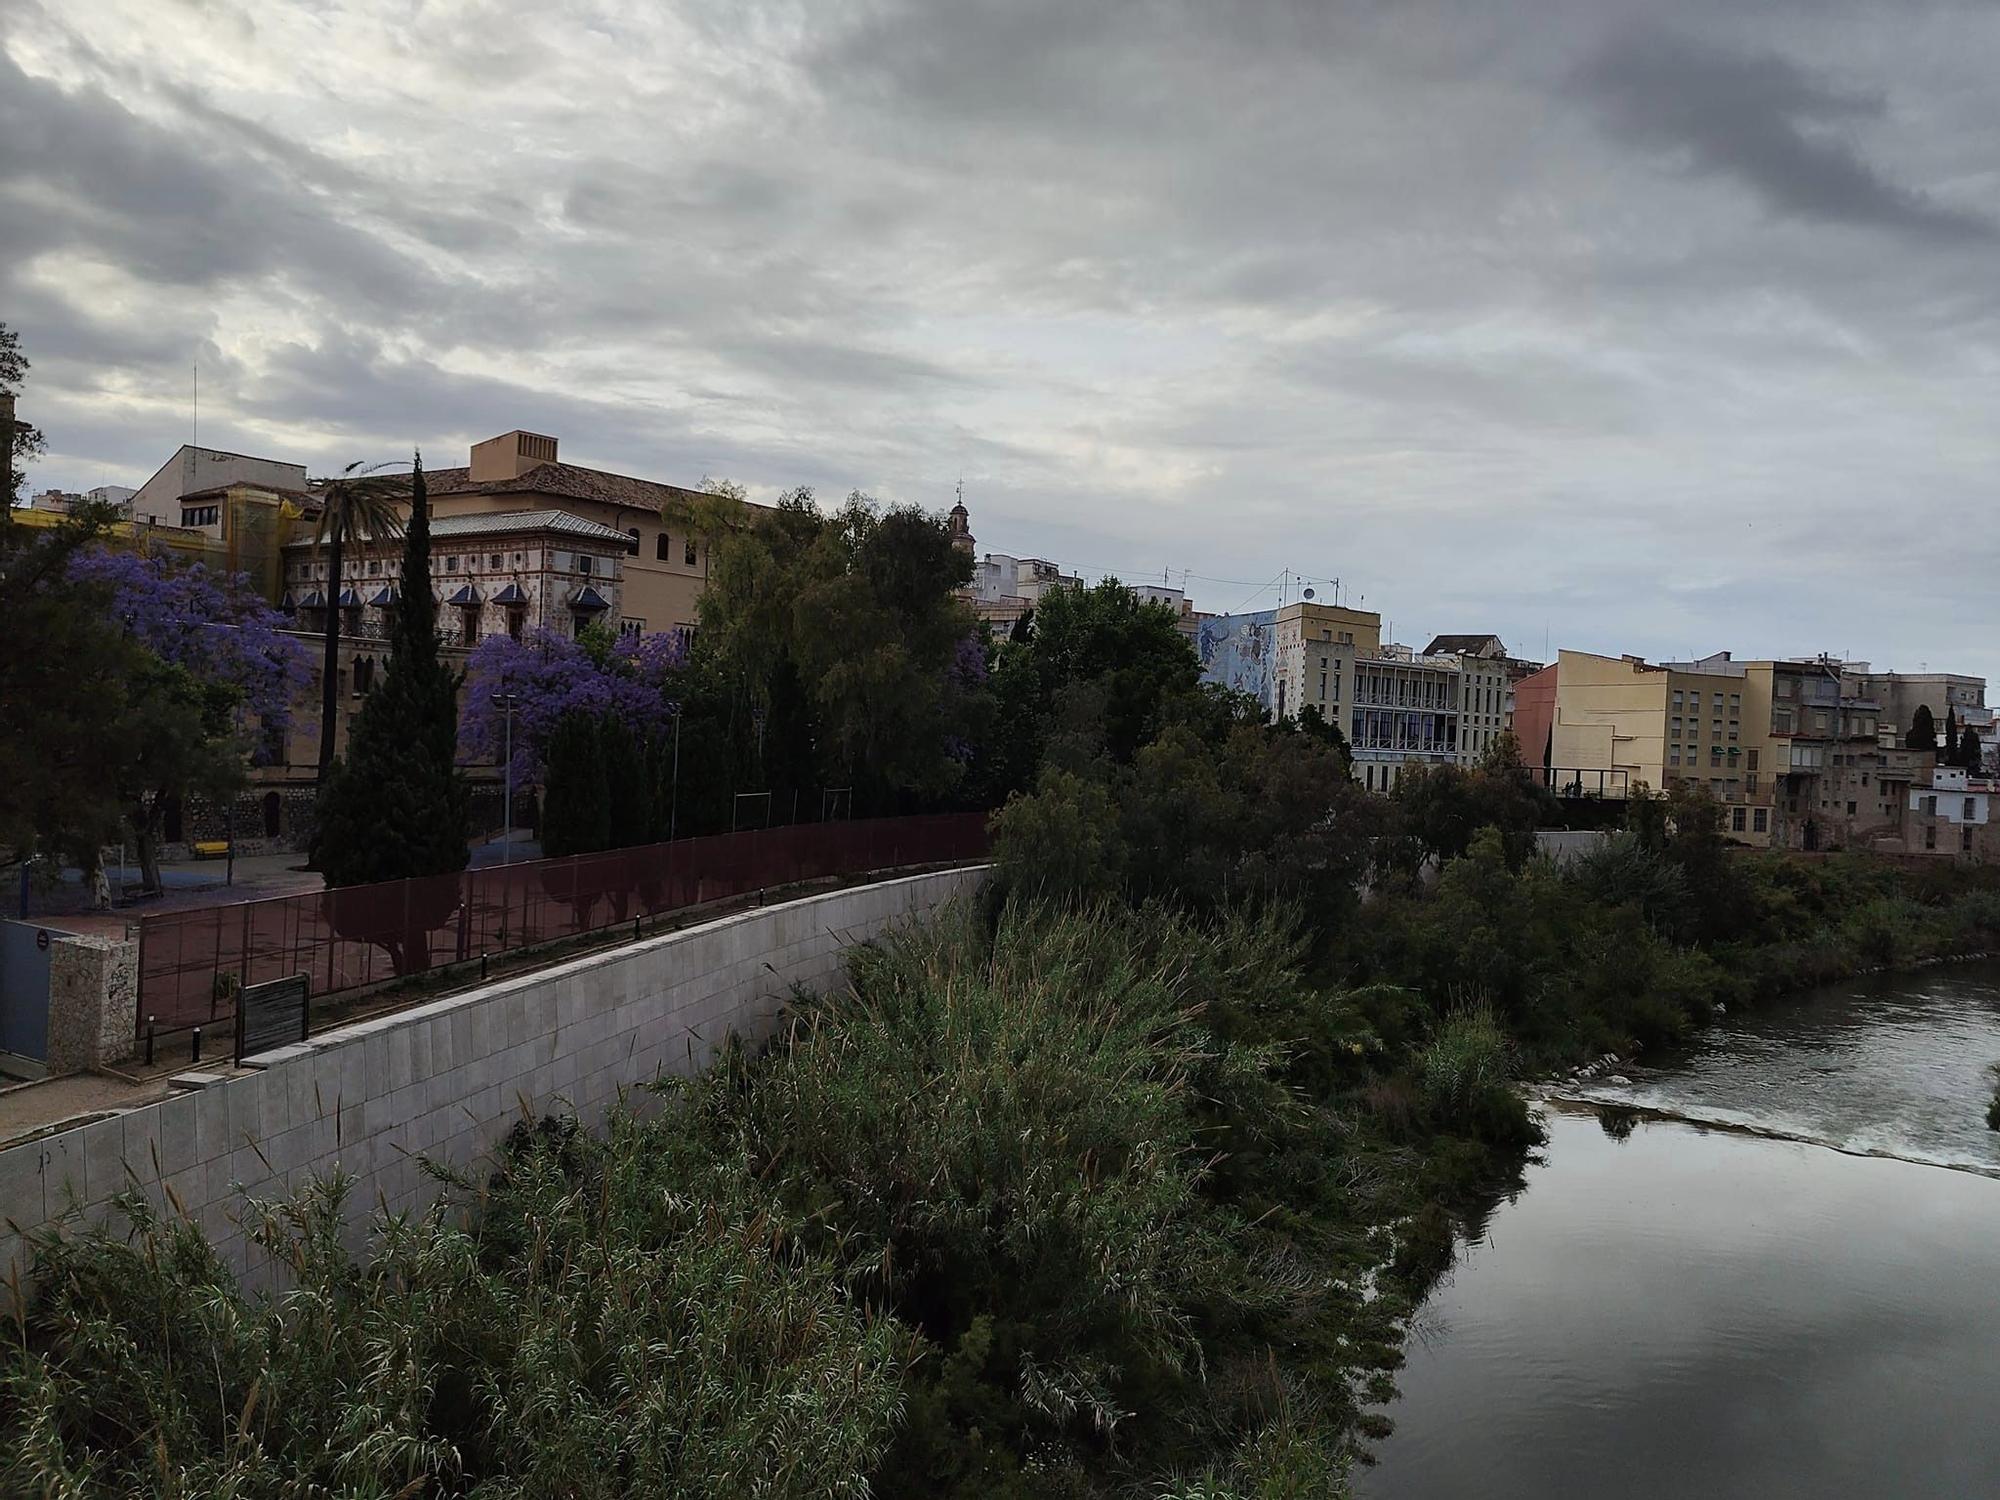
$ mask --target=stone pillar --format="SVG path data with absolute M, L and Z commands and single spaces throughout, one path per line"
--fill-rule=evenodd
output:
M 55 940 L 50 949 L 48 1036 L 48 1069 L 51 1075 L 87 1070 L 130 1057 L 136 1050 L 136 1005 L 138 950 L 137 943 L 91 936 L 68 936 Z

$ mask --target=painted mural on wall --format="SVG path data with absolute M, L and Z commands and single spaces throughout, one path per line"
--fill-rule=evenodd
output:
M 1228 616 L 1218 616 L 1199 622 L 1197 645 L 1204 680 L 1253 696 L 1269 708 L 1275 703 L 1277 668 L 1277 611 L 1271 610 Z

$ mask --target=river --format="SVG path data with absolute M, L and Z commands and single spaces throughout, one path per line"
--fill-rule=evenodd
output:
M 1775 1002 L 1720 1023 L 1689 1050 L 1622 1071 L 1627 1082 L 1571 1086 L 1543 1102 L 1550 1140 L 1514 1195 L 1491 1213 L 1417 1318 L 1378 1467 L 1356 1474 L 1356 1490 L 1370 1500 L 1542 1500 L 1557 1496 L 1937 1499 L 2000 1495 L 2000 1426 L 1993 1399 L 2000 1357 L 2000 1135 L 1984 1128 L 1988 1064 L 2000 1060 L 2000 965 L 1967 965 L 1852 983 Z

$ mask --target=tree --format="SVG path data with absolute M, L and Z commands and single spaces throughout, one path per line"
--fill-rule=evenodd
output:
M 409 521 L 405 529 L 400 598 L 394 616 L 386 671 L 354 720 L 344 761 L 337 762 L 322 790 L 315 851 L 330 887 L 458 872 L 466 865 L 468 789 L 456 765 L 456 692 L 460 678 L 440 659 L 436 625 L 437 604 L 431 583 L 427 496 L 420 458 L 411 478 Z
M 1948 706 L 1945 724 L 1939 744 L 1943 763 L 1949 765 L 1959 764 L 1960 740 L 1959 729 L 1954 706 Z
M 407 481 L 375 473 L 385 465 L 364 465 L 358 461 L 348 465 L 325 489 L 313 537 L 316 556 L 323 549 L 327 558 L 324 604 L 321 713 L 318 777 L 323 786 L 331 773 L 336 747 L 342 581 L 345 545 L 349 539 L 394 538 L 403 528 L 397 497 Z M 413 587 L 406 569 L 401 587 Z M 419 580 L 428 593 L 428 571 Z
M 954 593 L 970 579 L 970 561 L 953 546 L 945 520 L 910 506 L 884 509 L 858 492 L 833 514 L 822 513 L 808 490 L 782 496 L 777 506 L 723 530 L 712 544 L 708 586 L 701 601 L 697 681 L 720 697 L 710 706 L 690 705 L 690 719 L 715 720 L 738 772 L 760 789 L 773 786 L 760 747 L 781 717 L 792 736 L 782 751 L 791 775 L 813 774 L 820 786 L 852 786 L 856 808 L 881 812 L 951 803 L 966 785 L 985 697 L 984 652 L 970 611 Z M 801 760 L 800 732 L 810 737 L 811 762 Z M 979 670 L 970 670 L 967 641 L 975 641 Z
M 1912 715 L 1911 726 L 1906 735 L 1906 747 L 1912 750 L 1935 752 L 1938 747 L 1937 731 L 1934 717 L 1928 705 L 1919 704 Z
M 546 787 L 541 828 L 541 845 L 545 856 L 554 858 L 599 851 L 610 846 L 612 818 L 602 738 L 604 720 L 579 711 L 564 716 L 552 734 L 547 753 Z
M 996 660 L 994 679 L 999 718 L 1009 737 L 1003 752 L 1009 789 L 1031 786 L 1057 723 L 1072 710 L 1065 700 L 1080 687 L 1091 684 L 1091 714 L 1105 749 L 1117 763 L 1126 764 L 1173 719 L 1203 713 L 1196 699 L 1201 668 L 1193 647 L 1177 628 L 1175 614 L 1163 604 L 1145 600 L 1113 578 L 1090 588 L 1056 588 L 1042 595 L 1025 646 L 1010 641 Z M 1210 721 L 1226 725 L 1227 714 Z
M 241 787 L 245 766 L 281 760 L 294 709 L 305 694 L 309 671 L 304 649 L 280 630 L 284 622 L 242 575 L 218 575 L 199 563 L 184 565 L 166 553 L 134 553 L 95 547 L 76 555 L 69 567 L 69 579 L 103 600 L 109 619 L 165 670 L 140 662 L 130 685 L 127 720 L 107 744 L 90 747 L 106 783 L 113 787 L 133 837 L 145 891 L 159 891 L 157 837 L 168 804 L 194 793 L 218 799 Z M 86 869 L 95 869 L 95 843 L 72 851 Z
M 10 434 L 0 434 L 0 441 L 6 441 L 11 451 L 8 471 L 11 481 L 9 492 L 0 498 L 0 524 L 4 524 L 6 510 L 22 502 L 26 485 L 25 469 L 28 462 L 41 455 L 45 447 L 43 436 L 35 426 L 16 419 Z M 18 333 L 0 322 L 0 396 L 19 397 L 31 364 L 20 351 Z
M 1974 772 L 1981 769 L 1983 761 L 1983 748 L 1977 731 L 1972 725 L 1967 725 L 1962 732 L 1958 748 L 1958 764 Z
M 574 638 L 545 628 L 531 631 L 518 641 L 507 635 L 488 636 L 474 649 L 467 666 L 467 691 L 460 729 L 462 746 L 468 755 L 500 757 L 511 738 L 516 788 L 543 786 L 547 753 L 557 729 L 571 715 L 615 717 L 640 742 L 661 735 L 671 727 L 667 701 L 677 692 L 688 661 L 688 642 L 684 632 L 618 636 L 595 624 Z M 493 700 L 496 695 L 510 695 L 514 703 L 512 729 Z
M 104 532 L 111 518 L 109 507 L 85 507 L 45 530 L 0 522 L 0 714 L 0 843 L 24 856 L 51 842 L 64 849 L 80 844 L 93 848 L 115 829 L 120 815 L 114 789 L 102 781 L 86 755 L 116 740 L 141 647 L 111 622 L 109 588 L 72 578 L 71 566 Z

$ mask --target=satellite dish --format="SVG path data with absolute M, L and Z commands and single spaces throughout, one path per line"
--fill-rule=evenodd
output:
M 1303 597 L 1308 600 L 1315 598 L 1316 594 L 1314 588 L 1308 587 L 1303 590 Z

